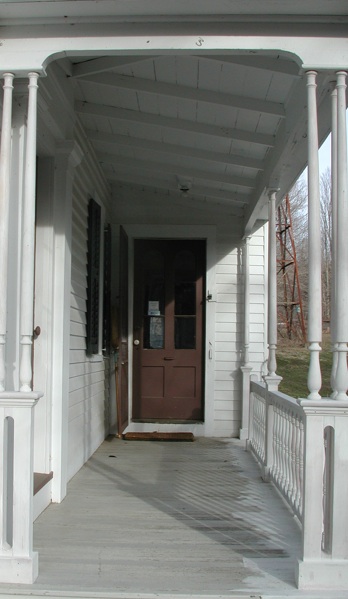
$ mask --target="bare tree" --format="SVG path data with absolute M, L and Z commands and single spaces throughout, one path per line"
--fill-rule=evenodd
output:
M 307 189 L 304 180 L 299 180 L 278 209 L 277 230 L 278 245 L 277 250 L 278 280 L 278 329 L 281 336 L 285 336 L 289 339 L 296 338 L 305 340 L 306 336 L 304 319 L 305 311 L 305 305 L 302 299 L 301 286 L 301 280 L 306 276 L 307 250 Z M 296 257 L 299 251 L 300 260 Z M 300 267 L 302 272 L 300 277 Z
M 331 275 L 332 253 L 332 212 L 331 189 L 331 175 L 329 167 L 321 176 L 320 184 L 321 204 L 321 222 L 322 244 L 322 294 L 323 316 L 323 321 L 330 322 L 330 287 Z
M 307 183 L 302 177 L 296 183 L 289 194 L 291 209 L 293 235 L 295 243 L 302 300 L 305 314 L 307 313 L 308 285 L 308 196 Z M 324 322 L 330 322 L 330 295 L 331 275 L 332 253 L 332 213 L 331 190 L 331 175 L 329 167 L 322 173 L 320 181 L 321 223 L 321 232 L 322 244 L 321 248 L 322 256 L 322 314 Z

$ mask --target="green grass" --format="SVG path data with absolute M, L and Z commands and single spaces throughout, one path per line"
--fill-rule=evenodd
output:
M 308 396 L 307 379 L 309 360 L 309 353 L 308 348 L 299 343 L 282 339 L 278 345 L 277 356 L 277 374 L 284 377 L 279 387 L 280 391 L 296 398 L 300 397 L 305 398 Z M 330 350 L 330 340 L 325 337 L 322 344 L 322 350 L 320 353 L 320 360 L 322 376 L 322 387 L 319 394 L 323 397 L 330 397 L 331 393 L 330 378 L 331 374 L 332 354 Z

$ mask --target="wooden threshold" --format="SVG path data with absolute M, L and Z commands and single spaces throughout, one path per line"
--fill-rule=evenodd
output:
M 123 440 L 146 441 L 185 441 L 192 442 L 195 440 L 193 434 L 188 432 L 159 432 L 155 431 L 150 433 L 146 432 L 129 432 L 122 435 Z

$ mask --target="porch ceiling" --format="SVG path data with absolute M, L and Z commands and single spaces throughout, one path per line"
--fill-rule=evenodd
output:
M 279 54 L 248 54 L 202 55 L 138 55 L 73 58 L 64 66 L 74 87 L 75 107 L 109 183 L 135 184 L 144 188 L 183 196 L 189 199 L 226 205 L 237 215 L 245 217 L 245 231 L 250 232 L 267 218 L 265 208 L 268 187 L 280 188 L 279 197 L 285 194 L 305 166 L 306 158 L 306 91 L 305 80 L 296 61 Z M 329 82 L 320 81 L 321 102 L 328 99 Z M 329 127 L 328 119 L 321 122 L 321 136 L 327 135 Z

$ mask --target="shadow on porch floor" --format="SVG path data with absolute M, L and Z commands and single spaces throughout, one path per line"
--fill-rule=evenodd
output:
M 39 577 L 32 587 L 17 586 L 17 590 L 48 594 L 71 593 L 119 593 L 160 594 L 253 596 L 261 594 L 271 596 L 297 595 L 294 582 L 294 565 L 300 553 L 300 532 L 293 518 L 272 487 L 262 482 L 258 468 L 253 459 L 237 440 L 199 439 L 192 443 L 183 443 L 124 441 L 112 437 L 104 443 L 69 484 L 67 497 L 62 504 L 50 506 L 37 520 L 34 527 L 34 547 L 39 553 Z

